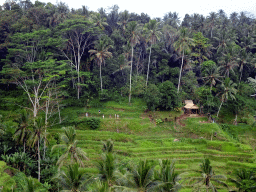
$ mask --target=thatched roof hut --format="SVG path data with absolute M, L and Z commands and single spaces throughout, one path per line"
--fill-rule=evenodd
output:
M 197 113 L 199 111 L 196 111 L 200 108 L 198 106 L 194 104 L 192 100 L 185 100 L 185 105 L 186 103 L 185 107 L 184 105 L 185 113 L 192 113 L 190 112 L 194 113 Z

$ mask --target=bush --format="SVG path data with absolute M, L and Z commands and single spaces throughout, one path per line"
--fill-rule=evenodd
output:
M 92 129 L 94 130 L 98 128 L 99 128 L 100 124 L 100 118 L 92 117 L 90 118 L 86 118 L 85 121 L 88 126 Z
M 144 99 L 147 105 L 148 109 L 153 111 L 154 110 L 158 107 L 161 99 L 161 95 L 157 86 L 153 84 L 149 84 L 147 90 L 144 96 Z
M 177 107 L 178 107 L 178 103 L 177 90 L 173 83 L 170 81 L 166 81 L 162 83 L 159 88 L 160 94 L 161 92 L 160 108 L 164 110 L 171 110 Z

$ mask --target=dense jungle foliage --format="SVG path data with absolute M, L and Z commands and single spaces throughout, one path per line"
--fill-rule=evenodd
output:
M 115 5 L 107 9 L 99 8 L 97 12 L 91 11 L 85 5 L 78 9 L 70 9 L 63 1 L 56 4 L 37 1 L 33 4 L 30 0 L 20 1 L 7 1 L 0 8 L 0 177 L 0 191 L 54 191 L 58 190 L 81 191 L 214 191 L 256 191 L 254 142 L 248 143 L 239 137 L 246 132 L 255 133 L 256 101 L 256 20 L 254 16 L 244 12 L 226 15 L 224 11 L 212 12 L 206 17 L 199 14 L 187 15 L 181 20 L 176 12 L 169 12 L 162 18 L 151 18 L 145 13 L 138 14 L 127 11 L 119 11 L 119 7 Z M 209 130 L 205 132 L 204 138 L 211 141 L 199 140 L 189 140 L 184 130 L 179 141 L 185 143 L 176 148 L 185 154 L 178 155 L 186 159 L 190 153 L 202 163 L 196 168 L 198 175 L 186 174 L 183 169 L 189 170 L 188 164 L 177 164 L 181 171 L 175 171 L 175 162 L 165 158 L 158 162 L 152 158 L 136 159 L 133 155 L 148 148 L 171 151 L 175 153 L 169 141 L 156 141 L 152 143 L 139 137 L 147 133 L 157 136 L 159 129 L 163 130 L 163 136 L 170 133 L 165 129 L 167 125 L 176 133 L 181 133 L 175 128 L 184 126 L 169 122 L 168 118 L 178 118 L 182 113 L 183 100 L 192 100 L 199 108 L 200 113 L 210 116 L 219 124 L 215 127 L 209 124 Z M 222 155 L 230 158 L 226 165 L 241 167 L 233 171 L 236 176 L 227 179 L 223 174 L 216 175 L 211 164 L 214 150 L 220 150 Z M 83 130 L 84 126 L 92 138 L 88 144 L 97 147 L 90 150 L 82 141 Z M 185 125 L 191 125 L 189 133 L 201 134 L 194 126 L 198 123 L 188 119 Z M 93 165 L 84 162 L 91 159 L 86 155 L 93 151 L 98 154 Z M 123 113 L 121 123 L 112 122 L 115 113 L 115 120 Z M 119 132 L 115 135 L 108 133 L 103 137 L 101 131 Z M 222 145 L 222 140 L 227 148 L 210 148 L 216 145 Z M 213 136 L 219 139 L 221 143 L 212 143 Z M 244 158 L 242 166 L 234 159 Z M 122 147 L 117 151 L 113 151 L 115 144 Z M 147 114 L 149 118 L 147 123 L 143 114 Z M 142 148 L 135 149 L 135 142 Z M 236 151 L 237 158 L 230 155 Z M 230 142 L 239 142 L 233 146 Z M 234 188 L 228 188 L 233 182 Z M 231 169 L 224 173 L 231 174 Z M 151 129 L 152 123 L 157 127 Z M 156 150 L 150 157 L 157 154 Z M 77 134 L 75 128 L 81 131 Z M 171 115 L 165 116 L 168 111 Z

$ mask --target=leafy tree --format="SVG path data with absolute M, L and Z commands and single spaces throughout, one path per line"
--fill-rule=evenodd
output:
M 74 67 L 77 74 L 77 80 L 76 84 L 77 88 L 77 97 L 79 100 L 80 96 L 81 86 L 85 86 L 85 85 L 81 83 L 81 79 L 80 72 L 82 58 L 84 55 L 87 48 L 89 47 L 91 38 L 98 33 L 98 28 L 94 26 L 92 22 L 88 20 L 76 19 L 72 19 L 74 20 L 67 20 L 56 27 L 58 38 L 52 39 L 51 39 L 53 42 L 58 48 L 61 52 L 64 57 L 69 61 L 71 67 L 71 71 Z M 74 81 L 73 84 L 74 86 Z
M 193 40 L 194 42 L 194 40 L 188 37 L 188 29 L 187 29 L 183 27 L 183 28 L 180 29 L 179 34 L 179 38 L 174 44 L 175 49 L 182 55 L 182 63 L 180 68 L 179 79 L 177 93 L 179 93 L 181 77 L 181 75 L 183 67 L 183 63 L 185 52 L 190 50 L 190 47 L 194 45 Z
M 4 68 L 3 72 L 7 78 L 3 79 L 4 83 L 11 82 L 19 86 L 26 94 L 32 106 L 31 108 L 25 107 L 27 109 L 32 111 L 34 119 L 38 116 L 38 113 L 41 108 L 44 97 L 49 84 L 50 84 L 54 77 L 59 76 L 58 72 L 59 73 L 63 73 L 60 71 L 55 72 L 56 67 L 58 67 L 58 63 L 52 59 L 50 59 L 45 61 L 27 62 L 22 67 L 17 64 L 13 63 L 8 63 Z M 61 63 L 61 67 L 66 64 Z
M 73 160 L 78 163 L 80 164 L 78 165 L 84 166 L 82 159 L 83 160 L 88 160 L 86 154 L 81 148 L 77 147 L 78 140 L 76 140 L 76 132 L 74 128 L 75 127 L 63 127 L 64 134 L 61 137 L 62 141 L 63 139 L 64 144 L 61 144 L 53 146 L 52 149 L 53 150 L 58 147 L 60 148 L 64 148 L 65 150 L 63 154 L 60 157 L 57 163 L 57 164 L 60 168 L 70 155 L 71 160 L 71 164 L 74 163 Z
M 178 106 L 178 99 L 175 86 L 174 85 L 171 81 L 165 81 L 164 83 L 160 84 L 159 89 L 161 96 L 160 103 L 160 107 L 165 110 L 173 109 Z
M 192 51 L 192 56 L 195 60 L 195 63 L 200 65 L 203 61 L 208 60 L 209 57 L 211 52 L 210 51 L 211 46 L 212 45 L 208 44 L 208 39 L 204 37 L 202 33 L 200 32 L 196 33 L 195 32 L 193 39 L 194 43 L 194 47 Z
M 149 84 L 144 96 L 144 99 L 147 105 L 148 109 L 152 111 L 159 106 L 161 98 L 161 94 L 157 86 L 153 84 Z

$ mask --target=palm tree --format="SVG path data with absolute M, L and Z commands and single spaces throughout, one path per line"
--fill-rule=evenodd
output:
M 107 50 L 113 46 L 111 45 L 110 44 L 110 39 L 105 35 L 103 36 L 101 36 L 101 37 L 95 45 L 94 50 L 93 49 L 89 50 L 90 55 L 91 54 L 94 54 L 95 56 L 94 58 L 99 66 L 100 66 L 100 76 L 101 86 L 101 90 L 103 93 L 102 85 L 102 81 L 101 68 L 102 64 L 105 65 L 105 59 L 110 58 L 112 57 L 112 53 Z
M 237 58 L 239 66 L 240 66 L 240 70 L 239 68 L 240 73 L 239 84 L 241 83 L 242 75 L 244 67 L 250 64 L 251 64 L 252 59 L 253 57 L 252 58 L 252 54 L 251 52 L 247 53 L 246 49 L 244 48 L 242 49 L 241 49 L 239 53 L 240 53 L 238 58 Z
M 149 69 L 150 61 L 152 45 L 156 43 L 158 39 L 159 40 L 160 40 L 161 34 L 162 34 L 159 28 L 160 22 L 158 22 L 155 20 L 150 20 L 149 23 L 145 24 L 144 31 L 145 29 L 146 33 L 147 41 L 150 42 L 150 51 L 148 65 L 147 73 L 146 84 L 146 88 L 148 83 Z
M 58 181 L 63 188 L 63 191 L 77 192 L 81 192 L 86 190 L 88 186 L 92 181 L 92 178 L 86 174 L 84 170 L 81 169 L 77 163 L 68 166 L 66 171 L 61 171 L 53 178 Z
M 123 10 L 125 11 L 121 12 L 119 18 L 120 22 L 118 22 L 116 23 L 118 24 L 124 33 L 126 30 L 127 25 L 130 17 L 129 12 L 127 10 Z
M 202 176 L 200 177 L 192 178 L 192 180 L 196 180 L 199 182 L 195 183 L 194 187 L 200 189 L 204 188 L 208 192 L 210 188 L 211 191 L 212 189 L 212 192 L 216 192 L 217 190 L 215 184 L 214 186 L 214 182 L 217 183 L 218 183 L 225 187 L 228 187 L 226 183 L 222 180 L 226 180 L 227 178 L 223 175 L 215 175 L 211 165 L 210 164 L 210 160 L 205 158 L 200 166 L 201 168 L 200 172 Z
M 45 120 L 44 122 L 43 118 L 40 117 L 36 119 L 35 122 L 33 130 L 29 137 L 28 142 L 28 144 L 32 147 L 36 146 L 38 154 L 38 180 L 40 183 L 40 176 L 41 172 L 40 167 L 41 159 L 40 148 L 40 144 L 42 133 L 44 132 L 45 126 Z
M 138 42 L 139 44 L 139 38 L 140 40 L 139 33 L 139 27 L 136 21 L 132 21 L 128 23 L 127 32 L 129 37 L 129 41 L 132 48 L 131 66 L 130 73 L 130 82 L 129 99 L 129 104 L 131 100 L 131 84 L 132 70 L 133 54 L 134 47 L 135 47 Z
M 222 106 L 223 102 L 227 101 L 229 98 L 234 99 L 235 99 L 235 94 L 237 93 L 237 89 L 235 87 L 237 86 L 235 82 L 234 84 L 233 81 L 228 78 L 226 78 L 224 82 L 221 86 L 222 87 L 221 96 L 221 103 L 219 109 L 217 113 L 217 117 L 218 117 L 220 110 Z
M 102 142 L 103 144 L 103 146 L 102 151 L 106 153 L 114 152 L 113 151 L 114 144 L 113 141 L 110 139 L 109 138 L 106 142 Z
M 229 77 L 230 72 L 233 72 L 234 74 L 234 68 L 238 66 L 237 60 L 236 57 L 237 53 L 238 55 L 239 49 L 239 48 L 234 45 L 230 45 L 232 46 L 227 47 L 227 53 L 223 53 L 223 55 L 220 59 L 219 63 L 221 64 L 220 69 L 223 75 Z
M 100 13 L 95 13 L 93 14 L 92 14 L 91 18 L 95 24 L 94 25 L 99 27 L 103 30 L 105 30 L 105 26 L 108 26 L 108 23 L 106 21 L 106 17 L 102 17 Z
M 99 175 L 100 179 L 101 180 L 105 182 L 110 186 L 114 184 L 114 180 L 115 164 L 115 159 L 114 155 L 110 152 L 106 153 L 103 153 L 100 161 L 96 162 L 96 165 L 99 171 Z
M 80 166 L 84 166 L 84 164 L 82 160 L 88 160 L 86 154 L 81 148 L 77 147 L 78 140 L 76 140 L 76 132 L 74 128 L 75 127 L 63 127 L 64 133 L 61 137 L 62 141 L 63 139 L 64 144 L 61 144 L 53 146 L 52 149 L 53 150 L 58 147 L 60 148 L 64 148 L 65 150 L 65 151 L 61 156 L 57 162 L 57 164 L 60 168 L 66 160 L 70 155 L 71 161 L 72 164 L 74 159 L 75 161 L 75 162 L 79 163 Z
M 149 190 L 155 191 L 153 187 L 154 187 L 155 183 L 153 181 L 154 172 L 154 168 L 155 166 L 150 161 L 146 160 L 140 160 L 138 164 L 133 166 L 127 170 L 124 170 L 115 172 L 116 181 L 117 185 L 113 186 L 114 189 L 118 191 L 137 191 L 142 192 L 151 191 Z
M 210 27 L 210 32 L 211 36 L 210 36 L 212 39 L 213 35 L 213 30 L 216 24 L 217 17 L 217 13 L 213 12 L 212 11 L 208 17 L 207 16 L 208 24 L 209 29 Z
M 13 177 L 16 183 L 16 187 L 17 191 L 36 192 L 34 191 L 48 191 L 44 188 L 43 188 L 42 184 L 35 179 L 30 176 L 31 177 L 26 177 L 26 176 L 23 172 L 19 172 Z M 14 191 L 16 191 L 15 189 Z
M 177 93 L 179 93 L 180 83 L 181 79 L 181 75 L 183 67 L 184 54 L 185 52 L 190 50 L 190 47 L 194 45 L 193 40 L 193 39 L 188 37 L 188 31 L 187 29 L 183 27 L 179 32 L 179 38 L 174 44 L 175 49 L 182 54 L 182 62 L 180 70 L 179 77 L 178 88 Z
M 221 82 L 220 78 L 224 77 L 220 75 L 219 72 L 219 68 L 215 65 L 211 67 L 207 67 L 203 72 L 203 76 L 202 79 L 204 80 L 205 84 L 209 83 L 210 85 L 210 91 L 212 91 L 212 87 L 215 86 L 217 81 Z
M 139 188 L 139 191 L 145 191 L 149 188 L 152 183 L 154 174 L 154 165 L 151 164 L 153 163 L 147 160 L 140 160 L 138 164 L 132 168 L 132 177 L 133 181 L 137 188 Z
M 241 169 L 237 169 L 235 172 L 236 179 L 229 178 L 229 180 L 233 183 L 235 183 L 236 187 L 237 187 L 239 192 L 245 192 L 254 191 L 256 188 L 256 172 L 252 170 L 248 170 L 248 169 L 243 168 Z
M 154 191 L 165 192 L 176 192 L 183 186 L 177 181 L 181 180 L 181 179 L 180 175 L 176 172 L 175 171 L 175 165 L 174 160 L 172 163 L 171 161 L 167 159 L 168 160 L 160 160 L 160 169 L 155 171 L 155 175 L 154 177 L 156 181 L 154 182 L 155 184 L 155 186 L 150 189 Z
M 20 118 L 18 120 L 19 125 L 17 130 L 15 132 L 13 136 L 13 139 L 17 141 L 17 143 L 19 143 L 23 145 L 24 149 L 24 153 L 25 153 L 26 147 L 26 141 L 30 133 L 29 126 L 30 128 L 30 118 L 29 114 L 25 109 L 23 110 L 22 110 Z

